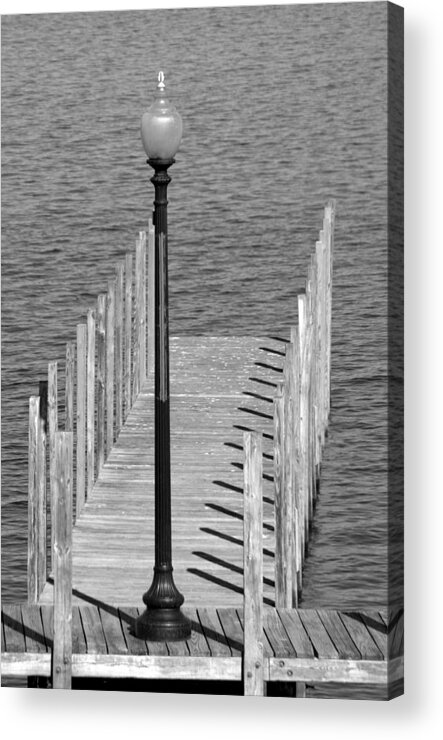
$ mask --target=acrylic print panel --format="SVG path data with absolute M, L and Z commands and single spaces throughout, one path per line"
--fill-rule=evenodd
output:
M 402 693 L 403 613 L 402 419 L 403 65 L 403 10 L 391 3 L 352 3 L 3 16 L 2 22 L 3 358 L 2 521 L 3 684 L 105 689 L 387 699 Z M 183 136 L 174 162 L 147 163 L 140 139 L 140 118 L 155 99 L 158 71 L 164 71 L 167 95 L 183 120 Z M 171 583 L 170 564 L 193 634 L 176 641 L 165 606 L 171 597 L 176 620 L 180 599 Z M 150 593 L 146 623 L 166 622 L 165 630 L 146 632 L 143 597 L 151 584 L 155 557 L 160 575 Z M 155 188 L 155 226 L 150 222 Z

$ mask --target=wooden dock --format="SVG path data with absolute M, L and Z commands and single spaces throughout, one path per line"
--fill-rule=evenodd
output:
M 263 338 L 239 337 L 184 337 L 171 340 L 171 464 L 174 580 L 190 606 L 242 606 L 243 595 L 243 430 L 250 429 L 265 434 L 264 494 L 265 498 L 265 590 L 268 603 L 274 604 L 274 571 L 273 392 L 281 376 L 286 342 Z M 154 558 L 154 460 L 153 395 L 147 382 L 139 394 L 87 500 L 76 521 L 73 533 L 73 596 L 75 601 L 92 597 L 109 604 L 142 605 L 141 597 L 151 583 Z M 41 603 L 53 603 L 52 586 L 47 583 L 40 598 Z
M 243 610 L 226 607 L 185 608 L 193 626 L 190 640 L 175 643 L 147 642 L 135 638 L 131 633 L 132 625 L 140 610 L 134 607 L 113 607 L 105 603 L 95 604 L 74 606 L 72 614 L 72 676 L 81 677 L 242 681 L 244 677 L 244 627 Z M 320 610 L 278 610 L 268 607 L 264 612 L 263 649 L 263 680 L 283 682 L 335 682 L 359 684 L 379 684 L 386 687 L 386 699 L 394 682 L 402 678 L 403 662 L 402 657 L 403 619 L 401 614 L 392 615 L 388 624 L 386 612 L 368 611 L 363 613 Z M 4 605 L 2 611 L 2 675 L 21 675 L 50 676 L 53 645 L 52 606 Z
M 303 567 L 315 508 L 329 417 L 332 259 L 334 204 L 329 202 L 308 271 L 305 292 L 294 301 L 294 320 L 287 337 L 175 337 L 170 340 L 171 396 L 172 551 L 175 583 L 185 598 L 185 608 L 192 622 L 192 637 L 186 641 L 151 643 L 135 638 L 130 628 L 143 607 L 142 597 L 152 581 L 154 558 L 154 432 L 152 275 L 154 232 L 152 226 L 137 239 L 135 259 L 129 253 L 84 323 L 77 327 L 76 342 L 68 342 L 62 378 L 56 362 L 49 363 L 47 381 L 41 381 L 39 396 L 30 398 L 29 435 L 29 496 L 28 605 L 2 605 L 2 671 L 5 676 L 51 676 L 53 688 L 70 688 L 72 676 L 225 680 L 243 681 L 245 694 L 264 695 L 267 681 L 293 683 L 301 697 L 305 682 L 333 681 L 382 684 L 389 699 L 403 671 L 403 610 L 346 612 L 298 609 L 303 585 Z M 60 417 L 59 393 L 64 393 L 64 419 Z

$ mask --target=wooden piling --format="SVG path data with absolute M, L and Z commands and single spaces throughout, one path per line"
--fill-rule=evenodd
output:
M 105 461 L 105 416 L 106 400 L 105 389 L 106 367 L 106 295 L 102 294 L 98 296 L 97 305 L 97 463 L 98 469 L 97 473 L 98 475 Z
M 75 363 L 75 342 L 69 341 L 66 346 L 65 377 L 65 431 L 74 431 L 74 385 Z
M 87 400 L 86 396 L 87 378 L 87 326 L 80 323 L 77 327 L 77 399 L 76 410 L 77 414 L 76 435 L 76 514 L 78 517 L 83 508 L 86 497 L 86 450 Z
M 52 676 L 53 688 L 67 689 L 71 688 L 72 659 L 72 489 L 73 467 L 73 434 L 69 432 L 57 432 L 55 440 L 55 477 L 54 500 L 54 520 L 55 528 L 53 562 L 54 568 L 53 653 Z
M 295 575 L 293 568 L 295 545 L 295 498 L 294 494 L 295 482 L 295 454 L 294 421 L 294 397 L 293 376 L 291 364 L 292 347 L 289 342 L 287 346 L 283 369 L 284 379 L 283 393 L 284 397 L 284 442 L 283 449 L 284 485 L 283 489 L 284 493 L 283 512 L 285 534 L 284 535 L 284 557 L 286 564 L 285 607 L 291 608 L 293 599 L 293 580 Z
M 87 496 L 91 493 L 95 478 L 95 369 L 96 325 L 95 310 L 89 309 L 87 315 L 87 347 L 86 370 L 86 432 L 87 438 L 86 442 L 87 458 L 86 464 L 87 492 Z
M 29 411 L 28 477 L 28 563 L 27 578 L 28 604 L 36 603 L 43 589 L 46 579 L 46 438 L 44 421 L 41 417 L 40 406 L 40 397 L 30 397 Z
M 106 431 L 105 454 L 105 459 L 107 458 L 114 442 L 114 382 L 115 374 L 114 370 L 115 350 L 115 279 L 108 282 L 108 289 L 106 307 L 106 374 L 105 378 L 106 398 Z
M 283 393 L 283 384 L 279 383 L 274 400 L 274 432 L 273 436 L 274 442 L 273 448 L 274 468 L 274 495 L 275 533 L 275 602 L 277 607 L 286 607 L 286 587 L 287 579 L 286 575 L 287 563 L 285 559 L 285 553 L 284 496 L 285 487 L 284 476 L 284 437 L 285 423 L 284 419 L 285 405 Z
M 51 570 L 53 567 L 53 560 L 54 526 L 53 518 L 54 496 L 55 474 L 55 435 L 58 430 L 58 365 L 56 361 L 48 363 L 48 425 L 47 430 L 48 438 L 47 442 L 49 451 L 49 492 L 51 519 L 51 546 L 50 550 L 51 558 Z
M 262 545 L 263 523 L 262 480 L 262 439 L 258 433 L 244 432 L 244 439 L 244 691 L 245 695 L 264 695 L 263 615 L 263 554 Z
M 132 375 L 131 371 L 132 365 L 132 278 L 132 267 L 133 259 L 132 254 L 128 252 L 125 256 L 124 289 L 125 298 L 124 303 L 124 362 L 123 385 L 124 419 L 126 420 L 128 414 L 131 407 L 132 393 Z
M 120 432 L 123 421 L 123 292 L 124 270 L 124 263 L 119 263 L 116 269 L 115 311 L 115 420 L 116 436 Z

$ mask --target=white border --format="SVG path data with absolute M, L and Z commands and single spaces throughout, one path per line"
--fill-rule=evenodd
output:
M 440 617 L 441 567 L 439 570 L 443 494 L 440 469 L 442 454 L 442 350 L 441 307 L 442 280 L 441 175 L 442 164 L 441 65 L 441 0 L 405 0 L 406 44 L 406 380 L 407 435 L 406 440 L 407 528 L 406 696 L 389 703 L 351 701 L 266 699 L 172 695 L 118 694 L 111 692 L 53 692 L 1 689 L 0 709 L 5 736 L 41 738 L 62 733 L 64 740 L 82 735 L 86 738 L 105 735 L 107 739 L 157 736 L 212 740 L 244 737 L 259 740 L 273 736 L 346 740 L 384 738 L 416 738 L 418 730 L 426 739 L 439 737 L 441 697 L 440 652 L 442 621 Z M 264 2 L 201 1 L 164 2 L 119 2 L 103 1 L 25 2 L 21 0 L 3 0 L 1 13 L 67 12 L 71 11 L 271 4 Z

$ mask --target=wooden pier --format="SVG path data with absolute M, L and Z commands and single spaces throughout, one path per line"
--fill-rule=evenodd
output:
M 69 688 L 72 676 L 193 679 L 242 681 L 246 694 L 264 694 L 266 681 L 293 682 L 302 696 L 304 682 L 332 681 L 382 684 L 389 699 L 394 682 L 402 678 L 403 625 L 402 610 L 353 613 L 298 609 L 303 583 L 303 567 L 320 479 L 322 449 L 326 442 L 329 411 L 332 264 L 334 205 L 326 206 L 323 227 L 309 266 L 305 293 L 294 299 L 294 324 L 287 337 L 176 337 L 171 340 L 171 442 L 173 562 L 175 583 L 183 594 L 193 630 L 191 640 L 166 643 L 143 642 L 131 634 L 132 623 L 143 607 L 142 596 L 151 582 L 154 557 L 154 433 L 152 285 L 154 236 L 152 225 L 137 241 L 135 261 L 129 253 L 116 270 L 116 276 L 67 347 L 63 377 L 54 361 L 48 365 L 48 379 L 40 384 L 40 395 L 30 400 L 28 605 L 2 605 L 2 675 L 52 676 L 53 687 Z M 59 396 L 64 395 L 65 419 L 59 419 Z

